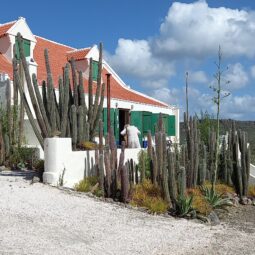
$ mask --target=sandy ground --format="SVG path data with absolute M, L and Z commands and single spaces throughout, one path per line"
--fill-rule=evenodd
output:
M 254 222 L 249 224 L 249 231 L 234 226 L 233 221 L 227 222 L 214 227 L 182 219 L 169 218 L 149 215 L 145 213 L 96 200 L 85 195 L 71 193 L 38 183 L 31 185 L 27 177 L 20 174 L 7 173 L 1 172 L 0 177 L 0 254 L 116 254 L 120 255 L 137 254 L 160 254 L 164 255 L 173 254 L 255 254 L 255 229 Z

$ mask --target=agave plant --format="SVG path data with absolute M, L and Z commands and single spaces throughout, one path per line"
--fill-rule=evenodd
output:
M 224 196 L 223 192 L 222 194 L 217 194 L 214 190 L 210 188 L 205 186 L 201 186 L 200 189 L 203 194 L 205 198 L 208 202 L 214 209 L 219 208 L 225 208 L 227 206 L 232 206 L 233 204 L 230 200 L 229 198 L 225 198 L 222 196 Z
M 177 198 L 176 205 L 176 214 L 180 217 L 184 217 L 188 215 L 190 213 L 194 212 L 194 210 L 192 206 L 193 198 L 193 196 L 188 197 L 183 195 L 181 195 Z

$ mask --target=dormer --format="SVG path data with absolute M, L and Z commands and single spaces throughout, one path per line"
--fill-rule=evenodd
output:
M 83 73 L 84 78 L 88 79 L 89 75 L 89 61 L 91 57 L 93 60 L 93 81 L 96 81 L 97 79 L 98 71 L 99 51 L 97 45 L 92 46 L 94 47 L 81 49 L 70 51 L 67 54 L 67 60 L 70 61 L 73 57 L 76 63 L 76 67 L 78 71 L 82 71 Z

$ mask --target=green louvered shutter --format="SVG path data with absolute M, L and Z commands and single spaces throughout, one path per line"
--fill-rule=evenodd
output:
M 170 115 L 169 117 L 168 115 L 168 135 L 173 136 L 177 135 L 176 134 L 175 125 L 175 117 L 174 115 Z
M 103 111 L 103 120 L 104 124 L 103 127 L 104 133 L 105 135 L 108 131 L 107 128 L 107 108 L 104 108 Z M 115 109 L 111 108 L 110 111 L 110 118 L 111 126 L 115 131 Z
M 97 61 L 93 61 L 92 63 L 93 67 L 93 81 L 97 81 L 98 71 L 98 62 Z
M 30 48 L 31 44 L 29 40 L 23 39 L 23 45 L 25 56 L 25 57 L 29 57 L 30 55 Z M 16 49 L 17 59 L 20 59 L 20 57 L 18 45 L 17 39 L 16 38 L 15 45 Z

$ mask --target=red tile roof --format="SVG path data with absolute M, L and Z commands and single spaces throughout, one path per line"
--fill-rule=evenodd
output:
M 13 75 L 13 72 L 12 63 L 7 60 L 4 55 L 0 53 L 0 73 L 4 73 L 8 74 L 11 79 L 12 79 Z
M 37 43 L 36 44 L 34 51 L 34 57 L 35 61 L 38 65 L 37 73 L 38 81 L 41 82 L 42 80 L 46 80 L 47 75 L 46 71 L 44 53 L 44 49 L 48 49 L 49 53 L 49 57 L 54 84 L 55 84 L 56 87 L 58 83 L 58 77 L 63 73 L 62 69 L 65 65 L 67 61 L 66 52 L 70 51 L 75 49 L 73 48 L 47 40 L 43 38 L 36 36 Z
M 67 53 L 67 59 L 68 61 L 72 59 L 70 58 L 74 58 L 74 60 L 80 60 L 84 59 L 90 50 L 92 48 L 84 48 L 86 49 L 75 50 Z
M 129 89 L 129 88 L 122 86 L 119 83 L 114 77 L 115 76 L 111 76 L 110 82 L 111 88 L 111 98 L 134 102 L 139 103 L 154 105 L 156 106 L 167 107 L 167 105 L 151 98 L 141 95 L 138 93 Z M 104 68 L 103 67 L 102 74 L 103 82 L 107 85 L 106 74 L 110 72 Z M 84 90 L 87 94 L 88 92 L 88 80 L 85 80 L 84 85 Z M 94 95 L 96 91 L 96 84 L 94 81 L 93 91 Z M 105 91 L 105 97 L 106 95 L 106 89 Z
M 37 74 L 38 81 L 46 80 L 47 75 L 46 71 L 44 55 L 44 50 L 46 47 L 49 51 L 49 55 L 54 85 L 58 87 L 58 77 L 62 75 L 63 69 L 67 61 L 74 57 L 75 60 L 79 60 L 84 59 L 89 52 L 90 48 L 78 50 L 74 48 L 57 43 L 37 36 L 36 37 L 37 42 L 34 51 L 34 57 L 35 61 L 38 65 Z M 122 86 L 112 75 L 111 80 L 111 97 L 117 99 L 125 100 L 140 103 L 154 105 L 163 107 L 167 107 L 167 105 L 151 98 L 141 95 L 137 92 L 130 90 L 128 87 Z M 12 65 L 0 52 L 0 72 L 8 73 L 11 78 L 12 76 Z M 0 36 L 5 35 L 8 30 L 15 22 L 13 22 L 0 26 Z M 106 74 L 108 71 L 104 68 L 102 72 L 102 77 L 106 85 Z M 88 89 L 88 81 L 86 80 L 84 82 L 85 90 L 87 93 Z M 96 86 L 94 86 L 94 94 Z
M 7 31 L 16 23 L 16 21 L 12 21 L 14 22 L 11 22 L 0 25 L 0 37 L 1 37 L 5 36 Z

